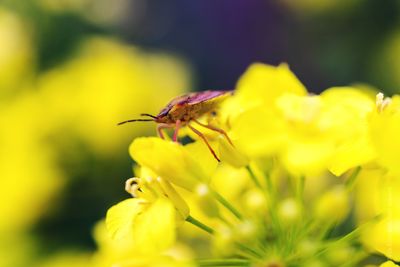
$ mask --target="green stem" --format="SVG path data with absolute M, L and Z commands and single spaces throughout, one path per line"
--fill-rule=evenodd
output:
M 350 243 L 352 242 L 359 237 L 362 231 L 363 231 L 372 224 L 376 222 L 382 218 L 379 216 L 377 216 L 363 224 L 344 236 L 335 240 L 328 242 L 325 244 L 323 249 L 314 255 L 317 257 L 323 254 L 331 248 L 345 243 Z
M 249 164 L 248 166 L 247 164 L 246 169 L 248 172 L 250 176 L 250 177 L 256 186 L 261 189 L 262 187 L 259 181 L 255 175 L 253 171 L 250 166 Z
M 303 175 L 299 177 L 297 185 L 296 196 L 297 201 L 302 213 L 304 212 L 304 195 L 305 179 L 305 175 L 304 177 Z
M 358 264 L 369 256 L 369 254 L 364 251 L 361 251 L 352 256 L 352 258 L 342 265 L 340 266 L 343 267 L 348 267 L 357 266 Z
M 221 204 L 231 212 L 236 217 L 241 220 L 242 220 L 243 217 L 241 213 L 228 201 L 221 195 L 217 192 L 211 189 L 212 190 L 210 190 L 213 195 L 220 204 Z
M 317 239 L 318 240 L 322 241 L 324 239 L 330 234 L 335 227 L 336 224 L 334 223 L 328 223 L 324 224 L 321 224 L 322 226 L 319 232 Z
M 265 176 L 266 181 L 267 185 L 267 188 L 268 192 L 271 196 L 271 198 L 274 194 L 273 187 L 273 185 L 270 174 L 268 172 Z
M 359 173 L 360 173 L 361 169 L 361 168 L 362 167 L 358 166 L 347 180 L 345 184 L 347 189 L 350 191 L 352 190 L 354 186 Z
M 276 195 L 274 191 L 274 187 L 269 173 L 268 172 L 265 176 L 267 186 L 267 190 L 269 197 L 270 202 L 270 206 L 268 210 L 270 215 L 272 224 L 274 229 L 275 229 L 278 234 L 278 237 L 281 233 L 281 228 L 277 212 L 277 202 Z
M 250 266 L 250 261 L 243 259 L 209 259 L 205 260 L 197 260 L 198 266 L 216 266 L 214 267 L 223 266 Z
M 259 259 L 262 258 L 262 254 L 258 252 L 254 249 L 245 245 L 244 245 L 240 243 L 236 243 L 237 246 L 243 251 L 253 255 L 254 256 Z
M 189 215 L 186 219 L 186 221 L 194 225 L 210 234 L 214 234 L 214 230 L 201 222 Z

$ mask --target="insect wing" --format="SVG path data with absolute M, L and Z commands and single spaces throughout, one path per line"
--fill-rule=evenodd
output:
M 187 94 L 175 98 L 169 102 L 165 108 L 163 108 L 157 116 L 157 117 L 161 117 L 167 115 L 171 109 L 177 105 L 181 105 L 185 103 L 187 103 L 187 101 L 190 97 L 193 94 Z
M 232 91 L 215 91 L 209 90 L 203 92 L 195 93 L 191 96 L 189 98 L 187 101 L 188 104 L 191 105 L 197 104 L 206 101 L 211 100 L 224 95 L 231 94 L 232 94 Z
M 165 108 L 161 110 L 157 117 L 161 117 L 165 116 L 173 109 L 175 109 L 182 105 L 193 105 L 214 99 L 220 96 L 231 94 L 234 92 L 232 91 L 218 91 L 209 90 L 201 92 L 193 93 L 192 93 L 180 96 L 175 98 L 169 102 Z

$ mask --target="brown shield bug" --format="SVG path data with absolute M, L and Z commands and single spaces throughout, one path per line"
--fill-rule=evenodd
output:
M 190 123 L 193 122 L 201 126 L 220 133 L 223 134 L 230 144 L 233 145 L 229 137 L 224 130 L 211 125 L 202 123 L 197 119 L 206 114 L 211 114 L 219 106 L 217 105 L 228 96 L 233 94 L 233 91 L 219 91 L 209 90 L 207 91 L 191 93 L 174 98 L 161 110 L 159 114 L 155 116 L 150 114 L 141 114 L 139 115 L 149 117 L 152 119 L 136 119 L 128 120 L 118 123 L 118 125 L 124 124 L 129 122 L 144 121 L 153 121 L 157 123 L 157 131 L 159 136 L 164 140 L 164 135 L 161 129 L 174 128 L 173 141 L 177 141 L 179 128 L 183 126 L 187 126 L 204 141 L 207 146 L 217 161 L 220 161 L 212 147 L 210 145 L 206 137 L 197 129 L 193 127 Z

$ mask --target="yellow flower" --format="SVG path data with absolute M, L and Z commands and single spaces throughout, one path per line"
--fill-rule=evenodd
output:
M 0 105 L 0 123 L 8 126 L 2 127 L 0 134 L 0 176 L 4 177 L 0 181 L 0 212 L 4 219 L 0 220 L 0 235 L 2 236 L 6 233 L 14 233 L 23 232 L 37 222 L 40 217 L 52 206 L 52 200 L 60 190 L 65 181 L 65 176 L 58 166 L 55 154 L 55 148 L 50 146 L 47 141 L 50 126 L 46 123 L 46 111 L 40 103 L 40 99 L 34 92 L 26 92 L 17 99 Z
M 400 149 L 400 96 L 396 95 L 391 98 L 383 99 L 383 95 L 378 94 L 377 98 L 377 108 L 375 113 L 371 117 L 370 128 L 372 140 L 378 155 L 378 162 L 388 169 L 390 171 L 400 174 L 400 167 L 398 153 L 397 153 Z
M 232 123 L 232 127 L 229 133 L 234 143 L 236 149 L 246 157 L 254 158 L 272 155 L 282 148 L 284 142 L 287 138 L 286 128 L 284 123 L 278 116 L 275 111 L 264 107 L 258 107 L 256 108 L 252 108 L 241 114 Z
M 332 222 L 337 223 L 341 222 L 345 219 L 348 214 L 350 210 L 350 202 L 348 193 L 346 189 L 342 186 L 337 186 L 325 193 L 317 200 L 316 205 L 314 209 L 315 217 L 320 220 L 327 222 Z
M 368 163 L 376 158 L 376 153 L 369 136 L 368 121 L 370 115 L 374 108 L 374 101 L 368 94 L 358 89 L 350 87 L 335 87 L 326 90 L 320 95 L 328 108 L 327 115 L 324 119 L 327 124 L 333 124 L 330 128 L 336 140 L 335 148 L 328 167 L 331 172 L 337 176 L 341 175 L 349 169 Z
M 346 87 L 329 89 L 319 96 L 306 95 L 307 91 L 285 65 L 274 67 L 255 63 L 239 80 L 235 95 L 222 104 L 222 115 L 230 129 L 229 133 L 235 145 L 235 153 L 229 153 L 235 157 L 224 156 L 228 153 L 224 148 L 221 154 L 234 166 L 244 166 L 246 158 L 263 157 L 278 154 L 290 172 L 300 174 L 317 174 L 328 168 L 336 175 L 340 175 L 350 169 L 366 163 L 374 159 L 375 152 L 369 138 L 368 131 L 367 117 L 374 107 L 373 100 L 366 94 L 354 88 Z
M 390 261 L 387 261 L 383 263 L 378 267 L 396 267 L 400 265 L 396 265 L 394 262 Z
M 103 221 L 101 221 L 96 226 L 94 230 L 94 236 L 98 245 L 98 249 L 93 258 L 93 262 L 92 266 L 101 267 L 117 266 L 132 267 L 153 266 L 184 267 L 193 266 L 190 259 L 191 253 L 187 248 L 177 245 L 170 246 L 166 249 L 157 250 L 150 250 L 139 247 L 137 245 L 132 239 L 127 238 L 118 240 L 110 238 Z M 160 238 L 155 242 L 163 248 L 168 240 L 168 232 L 167 234 L 167 239 Z M 155 224 L 152 220 L 150 227 Z M 153 236 L 149 235 L 149 237 L 151 241 Z M 150 248 L 154 248 L 152 243 Z
M 123 201 L 112 207 L 108 210 L 106 220 L 106 225 L 113 238 L 120 240 L 132 240 L 134 245 L 138 244 L 142 251 L 147 252 L 146 247 L 156 246 L 156 250 L 162 250 L 162 245 L 158 245 L 156 240 L 151 241 L 152 238 L 156 239 L 160 238 L 163 231 L 167 231 L 162 237 L 166 239 L 166 248 L 175 239 L 175 229 L 176 221 L 184 221 L 189 215 L 189 208 L 186 203 L 169 182 L 160 177 L 154 178 L 151 176 L 145 176 L 142 178 L 131 178 L 126 181 L 124 189 L 134 197 Z M 161 225 L 151 224 L 149 220 L 156 220 L 165 223 Z M 141 175 L 151 174 L 151 171 L 144 169 Z M 157 214 L 159 212 L 159 218 L 155 218 Z M 170 222 L 172 216 L 174 222 Z M 146 236 L 146 234 L 155 236 Z
M 138 178 L 136 177 L 128 179 L 125 184 L 125 190 L 129 193 L 135 198 L 141 199 L 145 201 L 150 203 L 155 201 L 159 198 L 165 198 L 171 201 L 175 208 L 178 216 L 177 220 L 184 220 L 188 217 L 189 213 L 189 207 L 171 184 L 167 181 L 160 177 L 153 178 L 155 174 L 147 175 L 143 173 L 149 173 L 149 170 L 142 170 L 146 168 L 142 168 L 141 172 L 143 178 Z
M 64 132 L 68 131 L 81 137 L 88 144 L 99 153 L 110 154 L 123 148 L 132 138 L 133 133 L 143 133 L 150 130 L 155 131 L 155 125 L 151 123 L 139 123 L 123 127 L 115 126 L 118 122 L 137 117 L 141 113 L 158 113 L 166 102 L 189 87 L 189 76 L 182 63 L 172 57 L 162 54 L 148 54 L 133 46 L 129 46 L 113 39 L 93 37 L 84 41 L 76 56 L 62 65 L 52 69 L 41 75 L 38 82 L 43 104 L 48 111 L 47 115 L 49 122 L 56 130 Z
M 296 95 L 305 95 L 307 92 L 305 88 L 292 72 L 291 72 L 286 64 L 282 64 L 276 67 L 259 63 L 250 66 L 238 81 L 234 96 L 226 100 L 221 106 L 221 117 L 231 129 L 229 133 L 235 145 L 239 152 L 251 157 L 254 156 L 267 155 L 275 152 L 280 146 L 285 137 L 285 131 L 283 122 L 276 115 L 275 100 L 285 93 L 292 93 Z
M 240 101 L 240 103 L 246 105 L 242 108 L 239 107 L 239 110 L 243 110 L 247 105 L 256 106 L 262 105 L 264 106 L 273 105 L 276 99 L 281 95 L 285 93 L 292 93 L 298 95 L 307 95 L 307 90 L 303 85 L 290 70 L 287 64 L 282 64 L 276 67 L 259 63 L 255 63 L 250 66 L 240 78 L 237 84 L 235 94 L 235 101 Z
M 132 158 L 139 164 L 148 168 L 158 175 L 174 184 L 189 190 L 193 190 L 198 183 L 208 182 L 209 174 L 216 168 L 217 162 L 204 144 L 199 141 L 186 146 L 183 146 L 175 142 L 163 140 L 155 137 L 148 138 L 138 138 L 134 140 L 129 149 Z M 198 157 L 202 159 L 202 161 L 197 161 Z
M 161 198 L 152 203 L 147 202 L 143 199 L 137 198 L 132 198 L 121 202 L 109 209 L 107 213 L 106 222 L 107 228 L 114 238 L 122 240 L 132 240 L 136 250 L 145 253 L 157 252 L 162 251 L 172 246 L 175 241 L 175 210 L 172 204 L 169 200 Z
M 141 219 L 161 199 L 165 200 L 177 214 L 174 222 L 179 229 L 181 239 L 190 244 L 197 253 L 194 257 L 206 259 L 195 261 L 197 265 L 218 266 L 226 265 L 245 266 L 286 265 L 296 264 L 303 266 L 332 266 L 340 264 L 357 265 L 365 256 L 365 249 L 357 245 L 360 240 L 371 253 L 379 253 L 398 261 L 400 245 L 400 210 L 394 203 L 399 202 L 400 184 L 394 163 L 393 151 L 377 149 L 373 130 L 377 120 L 387 119 L 388 124 L 396 123 L 397 105 L 380 97 L 375 105 L 369 93 L 351 87 L 331 88 L 319 95 L 308 95 L 306 90 L 284 64 L 277 68 L 255 63 L 242 77 L 238 83 L 236 94 L 222 103 L 216 120 L 220 121 L 233 141 L 234 147 L 220 137 L 217 153 L 223 162 L 218 163 L 203 143 L 198 141 L 185 145 L 156 138 L 138 138 L 130 145 L 130 154 L 140 167 L 140 178 L 128 179 L 128 191 L 137 199 L 129 201 L 133 207 L 127 208 L 116 206 L 110 210 L 108 220 L 113 227 L 132 240 L 139 239 L 149 251 L 157 251 L 155 258 L 166 248 L 160 245 L 155 249 L 135 235 L 125 234 L 138 227 L 143 232 L 150 232 L 151 219 L 158 220 L 165 215 L 155 208 L 153 215 L 148 215 L 149 220 Z M 360 229 L 355 229 L 349 224 L 334 227 L 345 220 L 354 207 Z M 376 223 L 371 222 L 378 214 L 383 219 Z M 157 221 L 154 231 L 157 235 L 161 232 Z M 187 226 L 195 226 L 203 232 L 198 233 Z M 339 235 L 328 235 L 334 229 Z M 353 205 L 352 188 L 356 193 Z M 178 225 L 184 218 L 188 223 Z M 339 179 L 335 176 L 343 176 L 349 179 Z M 116 224 L 109 218 L 116 218 Z M 399 138 L 390 134 L 391 139 Z M 393 161 L 381 160 L 386 157 Z M 134 220 L 133 227 L 128 226 Z
M 336 175 L 340 175 L 351 168 L 364 164 L 372 160 L 375 156 L 373 148 L 368 139 L 367 117 L 373 108 L 373 101 L 365 94 L 353 88 L 344 87 L 342 88 L 332 88 L 327 90 L 319 96 L 299 96 L 287 94 L 279 98 L 277 104 L 287 124 L 288 138 L 282 155 L 282 159 L 288 169 L 295 173 L 316 174 L 328 168 Z
M 323 112 L 324 104 L 319 96 L 299 96 L 291 94 L 286 94 L 277 99 L 277 105 L 281 114 L 281 120 L 285 122 L 285 131 L 287 135 L 285 142 L 280 151 L 282 161 L 290 172 L 297 174 L 312 174 L 320 172 L 325 169 L 333 149 L 333 141 L 327 128 L 322 124 L 324 114 Z
M 355 189 L 355 214 L 359 222 L 362 223 L 367 221 L 378 215 L 380 215 L 382 211 L 381 200 L 381 192 L 382 182 L 384 178 L 385 173 L 380 169 L 362 169 L 359 174 L 357 178 Z
M 369 227 L 363 232 L 361 237 L 363 242 L 367 247 L 373 251 L 376 251 L 383 254 L 387 257 L 396 261 L 400 261 L 400 217 L 395 218 L 385 218 L 380 221 Z
M 360 222 L 368 221 L 379 215 L 382 219 L 365 229 L 362 235 L 363 244 L 373 251 L 377 251 L 394 260 L 400 260 L 400 207 L 396 204 L 400 202 L 400 181 L 397 176 L 394 176 L 379 169 L 373 170 L 362 171 L 356 186 L 356 214 Z
M 355 201 L 356 214 L 359 221 L 364 222 L 378 216 L 400 217 L 400 206 L 396 204 L 400 202 L 400 180 L 397 176 L 386 173 L 380 169 L 373 169 L 369 170 L 362 170 L 357 179 Z

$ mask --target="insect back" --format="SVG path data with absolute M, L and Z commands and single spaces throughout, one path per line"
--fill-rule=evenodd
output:
M 207 123 L 203 123 L 199 121 L 200 118 L 207 115 L 210 119 L 221 102 L 231 95 L 232 95 L 233 91 L 217 91 L 207 90 L 209 91 L 197 92 L 188 94 L 177 97 L 173 99 L 161 110 L 159 114 L 155 116 L 150 114 L 143 113 L 141 116 L 151 117 L 148 119 L 136 119 L 124 121 L 118 124 L 119 125 L 129 122 L 144 121 L 153 121 L 157 123 L 157 131 L 160 138 L 165 139 L 163 131 L 165 129 L 174 129 L 173 137 L 173 141 L 178 142 L 178 133 L 181 127 L 187 127 L 204 141 L 210 151 L 216 160 L 220 161 L 214 150 L 209 143 L 205 135 L 199 130 L 192 125 L 197 124 L 198 126 L 223 134 L 232 146 L 233 144 L 224 130 L 213 125 L 212 126 L 209 119 Z

